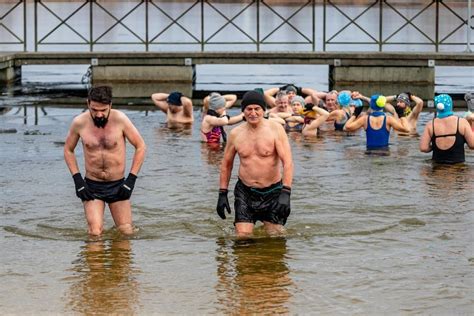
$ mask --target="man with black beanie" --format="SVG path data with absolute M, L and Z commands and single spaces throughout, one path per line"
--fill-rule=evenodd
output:
M 262 221 L 265 229 L 270 235 L 283 233 L 283 228 L 290 213 L 290 198 L 293 173 L 293 164 L 291 150 L 286 132 L 280 124 L 264 119 L 266 105 L 262 93 L 253 90 L 245 93 L 241 102 L 241 109 L 246 121 L 232 130 L 228 138 L 221 166 L 219 196 L 216 209 L 218 214 L 222 219 L 226 218 L 225 211 L 230 214 L 231 210 L 227 195 L 235 155 L 239 155 L 240 163 L 237 182 L 234 191 L 235 223 L 236 234 L 240 237 L 247 237 L 252 234 L 254 226 L 257 221 Z

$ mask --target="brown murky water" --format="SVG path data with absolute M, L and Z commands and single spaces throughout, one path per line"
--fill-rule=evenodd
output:
M 297 134 L 289 134 L 295 162 L 295 176 L 291 213 L 285 238 L 267 238 L 260 228 L 252 241 L 241 242 L 234 240 L 232 220 L 223 221 L 215 214 L 219 164 L 223 150 L 212 150 L 199 142 L 199 112 L 195 111 L 197 122 L 190 130 L 168 130 L 164 125 L 164 115 L 159 112 L 124 110 L 143 134 L 149 150 L 133 196 L 134 220 L 139 230 L 134 238 L 126 240 L 118 236 L 107 212 L 106 233 L 101 242 L 88 243 L 81 202 L 74 196 L 73 183 L 62 157 L 62 146 L 70 121 L 83 110 L 49 107 L 38 113 L 35 126 L 34 107 L 28 107 L 26 119 L 22 108 L 13 108 L 0 117 L 0 128 L 16 128 L 18 133 L 0 135 L 0 215 L 0 246 L 2 250 L 0 269 L 0 310 L 5 314 L 250 314 L 257 313 L 280 314 L 471 314 L 474 306 L 474 196 L 474 153 L 467 151 L 467 164 L 453 167 L 437 167 L 430 164 L 429 155 L 418 152 L 418 139 L 392 136 L 390 156 L 365 155 L 365 137 L 362 132 L 350 137 L 326 133 L 316 139 L 305 139 Z M 419 130 L 432 115 L 422 112 Z

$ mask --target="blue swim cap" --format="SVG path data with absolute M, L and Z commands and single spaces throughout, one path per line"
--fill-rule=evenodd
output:
M 350 103 L 350 105 L 357 107 L 359 107 L 363 106 L 363 104 L 362 100 L 358 99 L 352 99 Z
M 445 94 L 439 94 L 441 95 L 436 96 L 434 100 L 435 102 L 437 113 L 437 117 L 440 118 L 444 118 L 453 115 L 453 111 L 452 110 L 453 104 L 452 99 L 449 95 Z
M 370 108 L 374 111 L 381 111 L 385 105 L 386 101 L 386 97 L 385 96 L 376 94 L 371 96 L 370 104 Z
M 350 93 L 346 91 L 344 91 L 339 93 L 337 98 L 338 102 L 342 107 L 346 107 L 350 105 L 351 99 L 352 101 Z

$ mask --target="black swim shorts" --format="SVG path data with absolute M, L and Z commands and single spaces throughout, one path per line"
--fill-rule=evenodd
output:
M 257 220 L 269 222 L 275 224 L 285 225 L 288 215 L 289 214 L 282 214 L 278 209 L 279 204 L 278 201 L 282 187 L 282 183 L 281 181 L 265 188 L 252 188 L 247 186 L 239 179 L 235 185 L 234 194 L 235 200 L 234 204 L 235 212 L 235 223 L 243 222 L 256 223 Z
M 97 181 L 86 178 L 85 177 L 85 181 L 90 191 L 95 197 L 95 198 L 103 201 L 110 204 L 118 201 L 125 200 L 119 197 L 118 194 L 120 187 L 123 183 L 124 179 L 113 181 Z

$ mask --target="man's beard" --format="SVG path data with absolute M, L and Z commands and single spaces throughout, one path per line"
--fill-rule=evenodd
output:
M 108 117 L 93 117 L 91 113 L 91 116 L 93 120 L 94 125 L 99 128 L 104 128 L 108 121 L 108 118 L 110 114 L 110 111 L 107 116 Z

